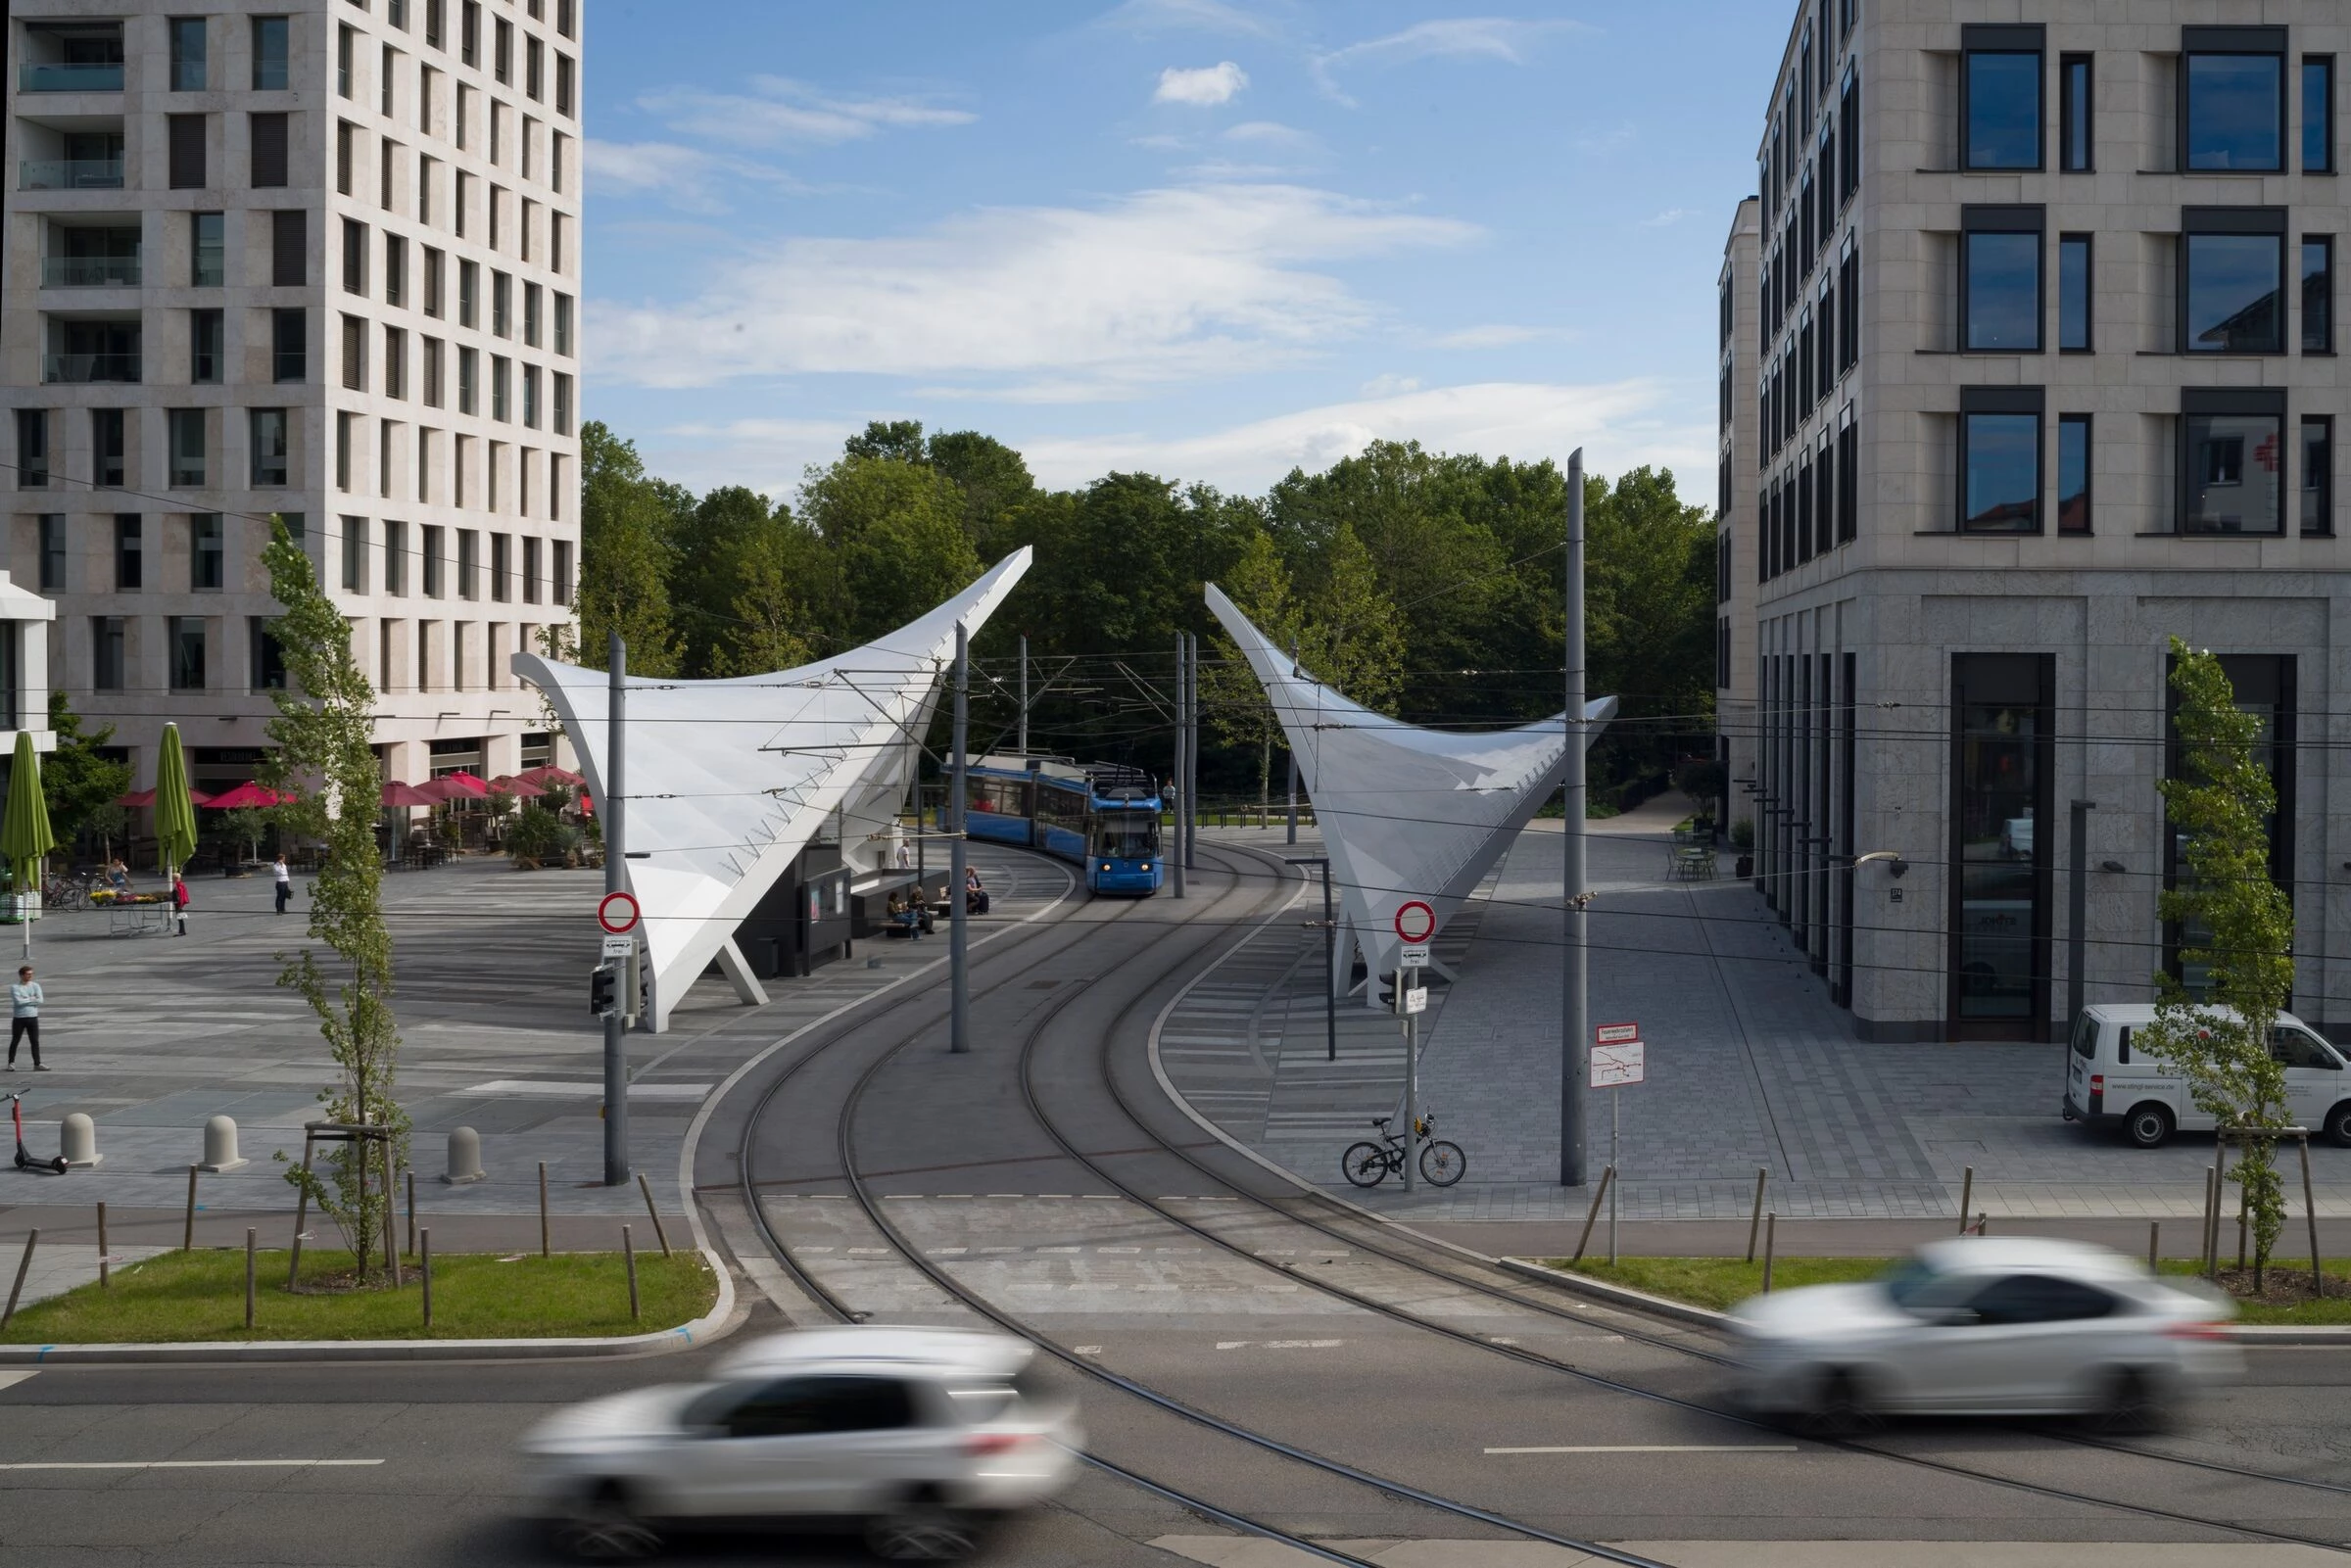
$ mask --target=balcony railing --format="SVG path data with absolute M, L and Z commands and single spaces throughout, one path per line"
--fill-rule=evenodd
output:
M 50 384 L 135 383 L 141 382 L 141 355 L 133 354 L 50 354 L 43 356 L 43 381 Z
M 138 256 L 124 257 L 48 257 L 43 260 L 43 285 L 49 287 L 137 286 L 141 281 L 141 263 Z
M 120 159 L 108 160 L 24 160 L 20 164 L 20 189 L 27 191 L 101 189 L 121 189 L 124 184 L 124 162 Z
M 124 84 L 124 66 L 120 62 L 104 64 L 64 64 L 24 63 L 20 68 L 20 90 L 26 93 L 120 91 Z

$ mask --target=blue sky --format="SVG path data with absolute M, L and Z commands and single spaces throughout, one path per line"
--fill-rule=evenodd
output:
M 1501 14 L 1428 0 L 602 0 L 588 8 L 587 411 L 636 440 L 654 471 L 698 490 L 734 482 L 785 496 L 869 418 L 915 417 L 936 429 L 979 428 L 1021 448 L 1044 483 L 1073 486 L 1115 467 L 1258 492 L 1294 466 L 1319 467 L 1380 436 L 1493 455 L 1562 457 L 1581 443 L 1596 473 L 1651 462 L 1674 466 L 1690 499 L 1712 498 L 1715 278 L 1733 207 L 1753 185 L 1752 145 L 1793 6 L 1767 0 L 1551 1 Z

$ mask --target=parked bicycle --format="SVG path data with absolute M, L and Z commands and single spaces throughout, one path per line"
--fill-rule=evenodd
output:
M 52 875 L 44 879 L 41 891 L 43 908 L 49 910 L 75 910 L 87 907 L 90 893 L 100 880 L 94 872 L 70 875 Z
M 1407 1153 L 1404 1138 L 1389 1129 L 1393 1117 L 1374 1117 L 1370 1123 L 1379 1133 L 1381 1142 L 1363 1141 L 1350 1146 L 1343 1157 L 1343 1169 L 1349 1182 L 1360 1188 L 1375 1187 L 1390 1174 L 1402 1175 Z M 1458 1144 L 1431 1136 L 1434 1113 L 1423 1113 L 1414 1130 L 1419 1144 L 1418 1170 L 1423 1180 L 1436 1187 L 1451 1187 L 1465 1174 L 1466 1157 Z

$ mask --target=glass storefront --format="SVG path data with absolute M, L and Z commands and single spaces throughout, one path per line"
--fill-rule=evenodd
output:
M 2047 1020 L 2051 833 L 2053 661 L 2048 655 L 1962 654 L 1953 656 L 1952 823 L 1948 1021 L 1953 1037 L 2039 1039 Z

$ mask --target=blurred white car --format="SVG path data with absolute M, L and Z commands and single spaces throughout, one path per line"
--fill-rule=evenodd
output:
M 1929 1246 L 1870 1283 L 1797 1288 L 1749 1299 L 1733 1314 L 1738 1371 L 1734 1390 L 1748 1408 L 1846 1428 L 1892 1413 L 2090 1414 L 2120 1428 L 2159 1426 L 2186 1396 L 2239 1371 L 2240 1355 L 2222 1328 L 2235 1310 L 2225 1297 L 2196 1280 L 2161 1281 L 2135 1260 L 2106 1249 L 2057 1239 L 1955 1239 Z
M 795 1518 L 811 1524 L 861 1522 L 871 1548 L 890 1560 L 946 1560 L 970 1554 L 989 1522 L 1052 1497 L 1070 1478 L 1081 1439 L 1072 1406 L 1040 1397 L 1032 1374 L 1032 1345 L 1003 1335 L 943 1329 L 853 1326 L 778 1335 L 750 1344 L 719 1363 L 717 1381 L 643 1389 L 586 1402 L 552 1417 L 527 1434 L 522 1445 L 533 1495 L 564 1547 L 586 1557 L 638 1557 L 654 1549 L 664 1527 Z

